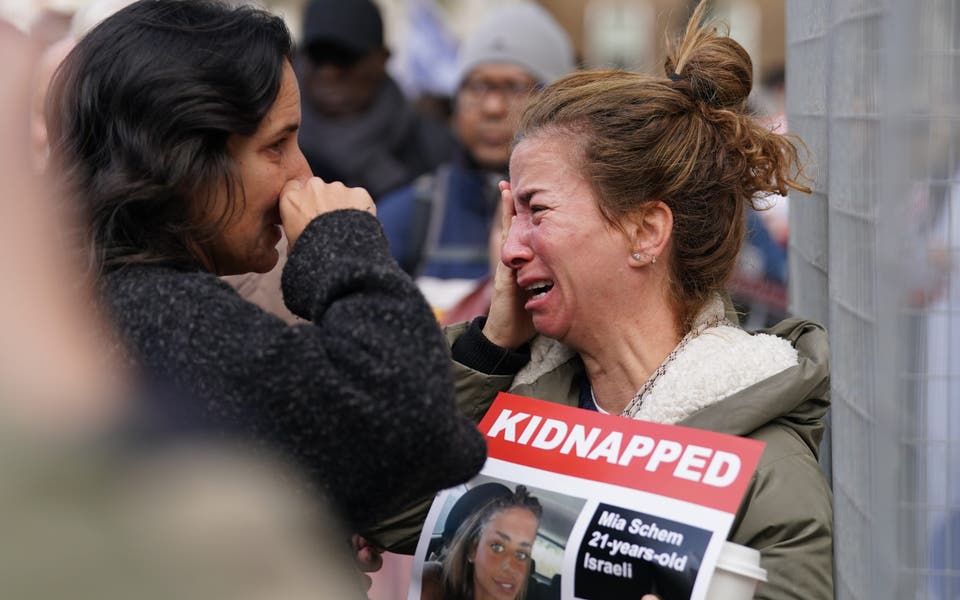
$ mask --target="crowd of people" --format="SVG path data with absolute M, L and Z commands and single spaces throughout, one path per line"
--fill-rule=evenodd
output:
M 381 13 L 371 0 L 313 0 L 306 5 L 298 44 L 282 18 L 249 4 L 219 0 L 100 0 L 54 43 L 0 27 L 0 47 L 18 59 L 5 74 L 3 165 L 9 186 L 0 239 L 25 260 L 9 268 L 3 312 L 9 339 L 0 368 L 3 428 L 4 457 L 22 489 L 43 490 L 37 498 L 6 496 L 4 516 L 19 518 L 18 536 L 38 542 L 18 558 L 25 595 L 45 598 L 67 582 L 37 575 L 58 560 L 88 577 L 89 594 L 191 597 L 363 597 L 371 579 L 404 589 L 407 579 L 379 575 L 384 551 L 411 553 L 435 492 L 471 480 L 483 466 L 487 450 L 476 425 L 500 390 L 627 418 L 693 427 L 761 440 L 767 446 L 729 539 L 759 550 L 769 579 L 757 591 L 761 598 L 832 599 L 832 507 L 817 457 L 829 401 L 828 348 L 823 327 L 794 317 L 753 333 L 741 329 L 728 290 L 753 212 L 766 197 L 806 190 L 797 142 L 757 120 L 747 107 L 754 71 L 747 52 L 709 20 L 702 2 L 668 55 L 665 72 L 578 71 L 571 39 L 546 9 L 528 2 L 496 8 L 461 44 L 448 122 L 419 110 L 388 74 Z M 486 568 L 510 572 L 510 598 L 524 598 L 542 508 L 523 486 L 499 493 L 472 513 L 424 572 L 424 598 L 501 598 L 503 590 L 487 590 Z M 58 509 L 67 541 L 46 553 L 52 531 L 34 525 L 43 509 Z M 91 553 L 80 524 L 92 510 L 112 537 Z

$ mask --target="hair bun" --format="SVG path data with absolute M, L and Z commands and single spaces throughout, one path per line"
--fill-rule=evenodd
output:
M 677 84 L 688 86 L 692 98 L 718 108 L 737 108 L 743 106 L 752 88 L 753 68 L 750 56 L 740 44 L 719 30 L 715 23 L 699 24 L 704 4 L 701 4 L 691 19 L 687 29 L 675 52 L 669 47 L 665 65 L 667 76 Z

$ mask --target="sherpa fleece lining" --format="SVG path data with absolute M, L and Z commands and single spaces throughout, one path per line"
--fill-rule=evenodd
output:
M 709 329 L 699 336 L 691 340 L 669 365 L 664 373 L 654 384 L 635 417 L 640 419 L 669 424 L 676 423 L 699 410 L 799 363 L 798 353 L 787 340 L 768 334 L 750 334 L 736 327 L 718 326 Z
M 692 339 L 668 366 L 664 373 L 653 386 L 637 414 L 637 418 L 660 423 L 674 424 L 699 410 L 799 363 L 797 351 L 787 340 L 768 334 L 750 334 L 736 327 L 719 326 L 710 328 L 696 338 Z M 539 336 L 533 341 L 531 349 L 532 359 L 517 375 L 512 387 L 531 384 L 543 375 L 571 359 L 576 354 L 573 350 L 555 340 Z

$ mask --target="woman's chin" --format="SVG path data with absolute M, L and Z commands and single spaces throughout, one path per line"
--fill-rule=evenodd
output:
M 564 324 L 559 322 L 555 319 L 544 316 L 539 316 L 533 315 L 532 322 L 535 329 L 539 334 L 549 338 L 557 339 L 562 341 L 562 338 L 565 334 L 568 328 Z
M 276 266 L 279 260 L 279 252 L 274 248 L 260 252 L 256 257 L 252 257 L 247 263 L 243 272 L 252 273 L 259 273 L 261 274 L 269 272 Z
M 275 249 L 274 249 L 260 261 L 258 261 L 258 265 L 254 272 L 261 273 L 267 273 L 274 269 L 279 260 L 279 252 Z

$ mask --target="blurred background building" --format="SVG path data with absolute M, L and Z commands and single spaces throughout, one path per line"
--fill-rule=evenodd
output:
M 569 32 L 584 65 L 660 70 L 662 63 L 662 38 L 664 31 L 674 31 L 684 22 L 695 2 L 691 0 L 540 0 L 540 4 L 546 7 Z M 412 38 L 414 34 L 423 35 L 431 19 L 437 19 L 436 25 L 454 46 L 480 17 L 495 6 L 533 0 L 376 0 L 384 15 L 387 43 L 395 52 L 394 73 L 403 81 L 410 76 L 406 72 L 411 47 L 423 45 L 424 40 Z M 784 0 L 715 0 L 715 13 L 731 21 L 731 34 L 746 47 L 755 61 L 758 77 L 782 64 L 784 57 Z M 45 19 L 66 21 L 78 9 L 89 4 L 94 0 L 0 0 L 0 16 L 26 30 Z M 307 0 L 255 0 L 286 18 L 295 33 L 299 32 L 302 11 Z M 434 56 L 435 62 L 444 60 L 444 56 Z
M 788 218 L 783 199 L 753 227 L 763 229 L 771 238 L 746 251 L 733 289 L 753 326 L 790 312 L 821 320 L 830 332 L 833 360 L 833 417 L 823 462 L 835 490 L 837 598 L 960 598 L 960 284 L 956 273 L 960 244 L 960 0 L 715 0 L 713 13 L 730 21 L 731 35 L 747 48 L 755 62 L 756 109 L 769 117 L 771 127 L 789 127 L 808 144 L 813 195 L 793 197 Z M 625 67 L 662 74 L 664 31 L 676 31 L 696 3 L 690 0 L 541 0 L 570 33 L 583 67 Z M 380 0 L 392 55 L 390 69 L 410 97 L 450 95 L 457 43 L 490 7 L 522 0 Z M 0 17 L 52 41 L 68 29 L 70 17 L 86 0 L 0 0 Z M 269 0 L 264 3 L 287 18 L 293 31 L 298 33 L 304 0 Z

